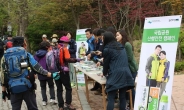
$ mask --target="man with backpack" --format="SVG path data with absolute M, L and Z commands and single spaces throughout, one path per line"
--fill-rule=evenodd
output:
M 7 95 L 6 90 L 9 89 L 11 94 L 10 98 L 12 107 L 12 110 L 20 110 L 21 108 L 22 101 L 24 100 L 27 106 L 28 110 L 38 110 L 36 102 L 36 95 L 33 89 L 32 88 L 33 85 L 31 80 L 31 76 L 35 76 L 30 74 L 29 74 L 32 68 L 37 74 L 41 74 L 46 76 L 48 77 L 52 77 L 56 80 L 58 80 L 60 77 L 58 72 L 51 73 L 46 70 L 43 69 L 30 53 L 29 53 L 23 48 L 26 47 L 26 43 L 23 37 L 16 37 L 14 38 L 13 39 L 13 47 L 6 50 L 4 54 L 5 62 L 5 71 L 4 71 L 7 75 L 8 85 L 9 87 L 2 86 L 2 97 L 6 97 L 3 99 L 6 99 Z M 0 73 L 3 74 L 5 73 Z
M 60 71 L 60 79 L 55 81 L 57 88 L 57 94 L 59 110 L 64 110 L 65 107 L 68 110 L 77 110 L 71 105 L 72 99 L 72 90 L 70 81 L 70 77 L 69 72 L 68 63 L 74 63 L 78 61 L 80 61 L 80 59 L 72 58 L 70 58 L 69 50 L 67 48 L 70 41 L 66 36 L 64 36 L 59 39 L 59 43 L 61 46 L 61 48 L 56 48 L 59 46 L 55 46 L 51 49 L 52 50 L 48 52 L 46 56 L 46 61 L 48 68 L 49 71 L 53 72 Z M 66 92 L 66 101 L 64 104 L 63 93 L 63 85 L 65 86 Z

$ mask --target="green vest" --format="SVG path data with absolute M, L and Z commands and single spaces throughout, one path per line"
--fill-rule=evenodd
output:
M 151 74 L 151 79 L 156 79 L 157 77 L 158 72 L 159 62 L 158 57 L 154 54 L 151 55 L 153 58 L 151 65 L 151 70 L 152 76 Z M 149 78 L 150 78 L 150 77 L 149 76 Z

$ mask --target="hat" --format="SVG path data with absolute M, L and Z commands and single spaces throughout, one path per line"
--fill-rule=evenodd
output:
M 42 37 L 47 38 L 47 35 L 45 34 L 43 34 Z
M 13 43 L 10 41 L 9 40 L 6 44 L 6 48 L 10 48 L 13 47 Z
M 58 38 L 57 34 L 53 34 L 51 38 Z
M 65 36 L 62 36 L 60 39 L 61 42 L 68 42 L 66 43 L 70 42 L 69 38 Z
M 52 43 L 57 43 L 58 40 L 55 38 L 53 38 L 52 41 Z

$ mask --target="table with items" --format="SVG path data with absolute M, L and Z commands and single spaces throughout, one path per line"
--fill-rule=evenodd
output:
M 105 76 L 102 76 L 103 72 L 102 74 L 103 67 L 101 66 L 97 67 L 93 61 L 84 61 L 82 62 L 73 64 L 73 65 L 75 69 L 76 85 L 76 86 L 78 90 L 77 74 L 78 71 L 80 71 L 84 73 L 85 82 L 86 96 L 88 103 L 89 101 L 89 91 L 88 86 L 89 82 L 93 81 L 91 80 L 98 82 L 100 85 L 101 83 L 102 89 L 103 104 L 104 110 L 106 110 L 106 102 L 107 104 L 106 100 L 105 96 L 106 96 L 105 92 L 105 88 L 106 80 Z M 132 102 L 131 98 L 132 96 L 131 90 L 126 91 L 129 92 L 130 98 L 130 102 Z M 132 103 L 130 103 L 130 106 L 131 110 L 133 110 Z

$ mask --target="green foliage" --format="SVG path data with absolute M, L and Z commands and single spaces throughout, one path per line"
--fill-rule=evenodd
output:
M 178 72 L 182 71 L 184 68 L 184 62 L 176 62 L 175 65 L 175 71 Z
M 6 29 L 7 23 L 8 13 L 3 4 L 0 4 L 0 30 L 3 31 L 4 29 L 5 27 Z M 4 34 L 4 32 L 1 32 L 1 34 Z
M 30 22 L 26 31 L 26 35 L 28 36 L 28 41 L 30 42 L 30 46 L 33 51 L 37 50 L 38 48 L 38 44 L 42 41 L 42 37 L 40 37 L 44 34 L 46 34 L 48 38 L 49 39 L 52 35 L 55 30 L 56 29 L 60 28 L 60 27 L 67 19 L 68 18 L 66 14 L 62 10 L 62 8 L 59 3 L 55 2 L 48 2 L 46 3 L 41 5 L 31 12 L 35 14 L 34 15 L 30 15 Z
M 182 29 L 179 36 L 179 47 L 181 50 L 182 55 L 184 55 L 184 31 Z
M 143 37 L 139 35 L 141 34 L 139 33 L 142 33 L 143 28 L 142 30 L 141 28 L 141 32 L 140 32 L 139 32 L 141 27 L 140 27 L 137 25 L 136 25 L 133 31 L 133 35 L 134 35 L 133 39 L 136 40 L 141 40 L 139 39 Z

